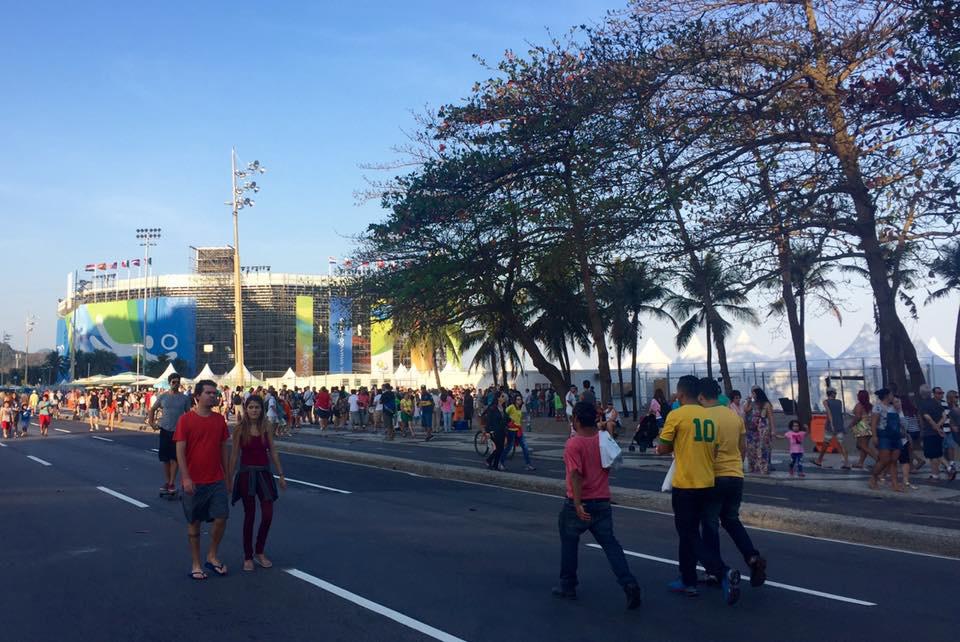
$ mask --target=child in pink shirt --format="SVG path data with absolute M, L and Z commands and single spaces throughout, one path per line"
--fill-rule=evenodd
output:
M 803 466 L 804 444 L 806 433 L 805 427 L 797 420 L 792 420 L 783 436 L 788 442 L 791 459 L 789 473 L 791 477 L 794 476 L 795 468 L 800 478 L 804 478 Z

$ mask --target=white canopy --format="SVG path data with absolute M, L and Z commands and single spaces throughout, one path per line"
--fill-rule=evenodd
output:
M 871 326 L 865 323 L 857 335 L 848 347 L 836 357 L 837 359 L 866 358 L 879 358 L 879 339 Z
M 231 370 L 220 378 L 220 382 L 232 385 L 237 385 L 239 382 L 239 372 L 236 364 Z M 258 381 L 245 366 L 243 372 L 243 382 L 246 387 L 253 383 L 258 383 Z
M 919 340 L 913 342 L 919 359 L 926 364 L 943 365 L 952 365 L 953 360 L 947 356 L 943 354 L 943 350 L 939 343 L 936 344 L 940 354 L 932 348 L 929 343 L 926 344 Z M 936 338 L 931 338 L 931 341 L 936 341 Z
M 208 363 L 207 362 L 195 378 L 197 380 L 202 380 L 207 379 L 216 381 L 218 376 L 214 374 Z
M 396 369 L 394 373 L 395 376 L 403 376 L 407 374 L 408 370 L 406 366 L 401 362 Z
M 807 361 L 816 360 L 828 360 L 833 358 L 808 336 L 805 339 L 804 350 Z M 787 344 L 777 357 L 784 360 L 793 361 L 795 356 L 792 342 Z
M 945 349 L 943 347 L 935 336 L 933 336 L 928 340 L 927 345 L 928 349 L 936 356 L 951 364 L 955 363 L 951 354 Z
M 280 378 L 284 380 L 293 380 L 297 378 L 296 374 L 290 366 L 286 371 Z
M 570 371 L 579 371 L 584 370 L 584 367 L 578 358 L 575 357 L 570 365 Z
M 745 362 L 749 363 L 768 360 L 770 357 L 754 344 L 746 330 L 741 330 L 736 340 L 727 353 L 727 359 L 729 363 L 740 362 Z
M 695 334 L 678 357 L 676 362 L 685 363 L 706 363 L 707 352 L 698 335 Z
M 664 365 L 670 364 L 672 360 L 660 347 L 652 337 L 647 339 L 641 350 L 637 355 L 637 364 Z

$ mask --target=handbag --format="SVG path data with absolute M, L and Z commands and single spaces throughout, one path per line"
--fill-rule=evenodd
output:
M 670 492 L 673 486 L 672 485 L 675 472 L 675 459 L 673 459 L 664 479 L 661 486 L 661 492 Z
M 622 452 L 620 447 L 609 433 L 605 431 L 599 432 L 600 446 L 601 464 L 603 468 L 608 469 L 618 467 L 622 462 Z

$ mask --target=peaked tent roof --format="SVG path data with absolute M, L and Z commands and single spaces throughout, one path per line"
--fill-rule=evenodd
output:
M 727 358 L 729 362 L 751 362 L 769 360 L 769 356 L 754 344 L 746 330 L 741 330 L 736 340 L 727 353 Z
M 637 355 L 637 360 L 638 364 L 658 364 L 663 365 L 670 364 L 672 360 L 660 347 L 653 338 L 648 338 L 643 347 Z
M 238 376 L 239 372 L 235 364 L 234 367 L 220 378 L 221 382 L 232 383 L 236 383 L 240 380 Z M 258 381 L 246 367 L 243 368 L 243 375 L 244 385 Z
M 168 363 L 167 367 L 162 374 L 155 378 L 159 380 L 166 381 L 168 377 L 172 374 L 178 374 L 172 363 Z
M 408 370 L 406 366 L 402 363 L 400 363 L 396 369 L 394 373 L 396 376 L 400 376 L 404 375 L 408 373 Z
M 287 380 L 292 380 L 297 378 L 296 374 L 291 367 L 288 367 L 284 374 L 279 378 Z
M 207 362 L 195 378 L 196 380 L 209 379 L 216 381 L 217 377 L 210 367 Z
M 926 344 L 928 349 L 936 356 L 952 364 L 954 360 L 951 354 L 945 349 L 943 347 L 935 336 L 932 336 Z
M 580 362 L 579 358 L 575 357 L 570 365 L 570 371 L 581 371 L 585 369 L 581 362 Z
M 698 335 L 694 334 L 685 348 L 678 357 L 676 361 L 683 363 L 706 362 L 707 352 L 703 344 L 700 340 Z
M 916 339 L 913 343 L 917 352 L 918 358 L 924 363 L 936 365 L 952 365 L 954 361 L 944 354 L 942 347 L 937 341 L 936 346 L 940 353 L 934 350 L 929 343 L 925 343 Z M 930 342 L 936 342 L 936 338 L 932 337 Z
M 836 357 L 837 359 L 860 358 L 874 358 L 879 357 L 879 340 L 871 325 L 865 323 L 848 347 Z
M 833 358 L 807 335 L 805 342 L 804 347 L 805 355 L 807 360 L 829 360 Z M 792 342 L 788 342 L 780 353 L 777 358 L 783 360 L 788 360 L 793 361 L 795 356 Z

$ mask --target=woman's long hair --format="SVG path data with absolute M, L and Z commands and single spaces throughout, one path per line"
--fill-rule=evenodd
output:
M 247 444 L 251 438 L 251 427 L 255 426 L 261 435 L 265 435 L 270 429 L 270 422 L 267 422 L 265 416 L 265 408 L 263 399 L 257 395 L 251 395 L 243 404 L 245 411 L 248 404 L 253 403 L 259 406 L 260 413 L 256 423 L 251 420 L 247 412 L 243 412 L 243 415 L 235 430 L 239 435 L 241 445 Z
M 753 390 L 757 404 L 762 408 L 770 403 L 768 398 L 764 391 L 760 387 L 755 387 Z
M 864 410 L 868 412 L 872 411 L 872 406 L 870 402 L 870 398 L 869 393 L 865 390 L 860 390 L 857 394 L 857 399 L 859 404 Z

